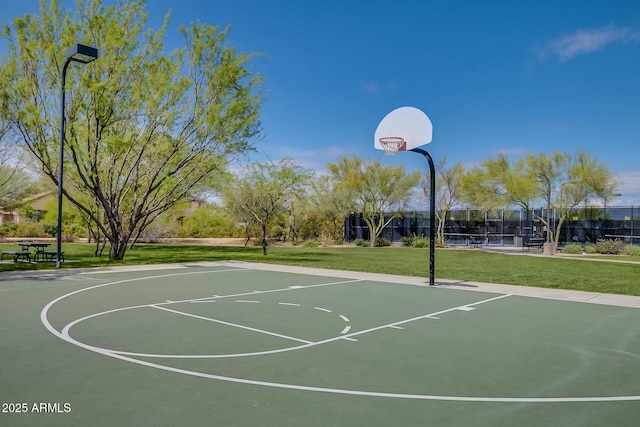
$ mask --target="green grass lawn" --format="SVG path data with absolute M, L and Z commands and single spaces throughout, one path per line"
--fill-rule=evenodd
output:
M 227 260 L 262 262 L 299 266 L 428 277 L 428 249 L 397 247 L 373 248 L 330 248 L 270 247 L 267 256 L 263 256 L 260 247 L 237 247 L 173 244 L 140 244 L 126 252 L 125 261 L 109 262 L 106 254 L 101 258 L 93 258 L 94 245 L 74 243 L 62 245 L 66 261 L 62 267 L 69 268 Z M 511 255 L 464 249 L 438 249 L 436 253 L 436 278 L 567 289 L 631 295 L 640 295 L 640 263 L 632 264 L 589 261 L 572 258 L 554 258 Z M 0 271 L 19 270 L 50 269 L 54 267 L 53 263 L 12 263 L 0 263 Z M 0 244 L 0 250 L 15 250 L 15 243 Z

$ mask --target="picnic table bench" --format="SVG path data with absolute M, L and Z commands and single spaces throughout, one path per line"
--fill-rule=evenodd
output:
M 541 249 L 546 241 L 544 238 L 540 237 L 531 237 L 524 244 L 523 242 L 523 247 L 526 248 L 536 247 L 539 249 Z
M 5 255 L 9 255 L 13 257 L 15 263 L 16 262 L 17 263 L 19 259 L 26 259 L 27 262 L 31 262 L 31 257 L 29 252 L 27 251 L 2 251 L 2 253 L 0 256 L 0 261 L 2 261 L 3 260 Z
M 56 261 L 57 257 L 57 251 L 42 250 L 38 251 L 36 255 L 40 256 L 38 257 L 40 258 L 36 261 Z M 64 252 L 60 252 L 60 259 L 63 263 L 64 261 Z

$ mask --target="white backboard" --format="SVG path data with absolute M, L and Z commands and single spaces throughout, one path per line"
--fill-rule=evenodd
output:
M 426 114 L 415 107 L 405 106 L 396 109 L 387 114 L 378 125 L 374 135 L 374 147 L 380 150 L 384 149 L 380 142 L 380 138 L 391 137 L 399 137 L 405 139 L 405 146 L 403 149 L 408 150 L 430 143 L 432 139 L 432 123 Z

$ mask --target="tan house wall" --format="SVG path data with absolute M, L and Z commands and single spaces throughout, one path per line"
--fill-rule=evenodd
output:
M 47 191 L 28 198 L 24 200 L 23 204 L 31 206 L 34 210 L 45 211 L 44 207 L 50 200 L 56 196 L 56 193 L 52 191 Z M 24 222 L 26 219 L 20 214 L 19 210 L 14 210 L 9 212 L 3 211 L 0 212 L 0 224 L 5 223 L 16 223 L 18 224 Z

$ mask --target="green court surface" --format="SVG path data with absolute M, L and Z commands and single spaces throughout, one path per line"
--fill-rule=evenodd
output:
M 0 426 L 141 426 L 606 426 L 636 426 L 640 410 L 640 309 L 539 298 L 502 293 L 420 286 L 366 274 L 294 269 L 228 262 L 102 270 L 36 272 L 0 276 Z

